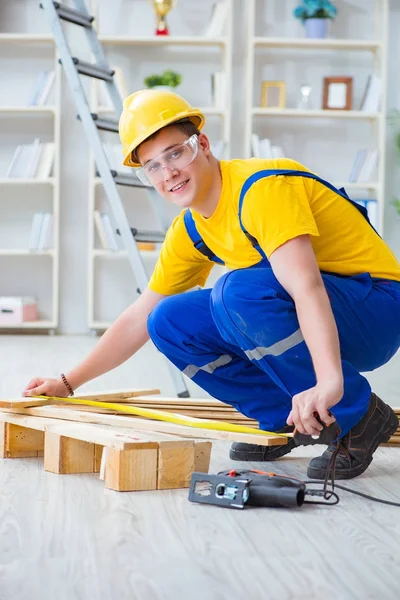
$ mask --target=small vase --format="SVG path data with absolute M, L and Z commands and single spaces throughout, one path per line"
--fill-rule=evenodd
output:
M 309 18 L 311 19 L 306 19 L 304 23 L 306 32 L 306 37 L 309 38 L 319 39 L 327 37 L 328 27 L 328 19 L 324 18 Z

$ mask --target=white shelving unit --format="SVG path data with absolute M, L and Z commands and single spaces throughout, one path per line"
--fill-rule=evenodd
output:
M 91 10 L 95 16 L 100 39 L 106 52 L 111 68 L 120 67 L 127 80 L 128 94 L 144 87 L 143 76 L 170 68 L 180 71 L 180 61 L 185 66 L 186 54 L 193 54 L 199 57 L 213 53 L 218 57 L 218 64 L 208 74 L 207 84 L 210 89 L 210 103 L 199 105 L 195 98 L 191 99 L 182 87 L 175 89 L 202 111 L 208 120 L 212 120 L 211 133 L 206 122 L 205 131 L 213 142 L 213 131 L 218 130 L 224 143 L 223 158 L 229 158 L 231 150 L 231 104 L 233 9 L 234 0 L 226 0 L 228 9 L 223 31 L 225 35 L 208 37 L 204 35 L 172 35 L 165 36 L 147 35 L 111 35 L 102 33 L 101 8 L 101 0 L 93 0 Z M 89 174 L 88 263 L 88 327 L 93 331 L 103 331 L 111 325 L 113 319 L 103 317 L 102 312 L 97 306 L 97 299 L 102 297 L 114 283 L 119 289 L 122 283 L 127 287 L 131 282 L 131 291 L 128 304 L 135 299 L 137 286 L 128 268 L 127 253 L 123 250 L 116 252 L 101 248 L 95 228 L 93 214 L 95 209 L 103 207 L 109 212 L 104 198 L 101 179 L 96 177 L 94 163 L 90 161 Z M 131 225 L 145 229 L 159 229 L 159 223 L 153 221 L 154 215 L 147 212 L 150 205 L 143 190 L 132 188 L 120 188 L 121 194 Z M 225 100 L 221 105 L 213 106 L 211 102 L 211 72 L 220 71 L 225 72 L 226 88 L 224 92 Z M 99 92 L 98 85 L 95 81 L 92 91 L 92 111 L 112 116 L 113 110 L 103 105 Z M 160 250 L 142 250 L 142 257 L 150 275 Z M 140 71 L 139 77 L 127 78 L 137 58 Z M 102 276 L 107 270 L 112 271 L 108 278 L 108 284 L 100 281 Z M 124 306 L 116 307 L 114 317 L 116 317 Z M 170 215 L 172 220 L 173 216 L 170 207 L 166 207 Z M 173 12 L 179 11 L 179 2 Z M 144 71 L 147 61 L 150 65 Z M 114 143 L 119 142 L 115 136 Z
M 300 135 L 301 129 L 312 127 L 318 130 L 320 136 L 329 137 L 334 122 L 336 139 L 338 128 L 346 128 L 358 124 L 369 127 L 369 138 L 379 154 L 376 181 L 355 183 L 345 181 L 346 174 L 339 175 L 343 180 L 335 181 L 339 176 L 330 172 L 337 156 L 346 149 L 346 133 L 341 148 L 335 140 L 326 157 L 318 154 L 318 160 L 325 160 L 326 167 L 320 175 L 352 193 L 355 200 L 371 198 L 376 199 L 378 206 L 378 231 L 383 232 L 386 125 L 387 55 L 388 33 L 388 0 L 367 0 L 361 11 L 370 13 L 372 39 L 307 39 L 290 35 L 274 36 L 264 36 L 260 30 L 265 22 L 265 0 L 246 0 L 248 22 L 246 60 L 246 106 L 244 156 L 251 157 L 251 135 L 262 129 L 268 132 L 271 128 L 276 134 L 278 121 L 281 136 L 296 127 L 293 136 Z M 265 65 L 269 76 L 278 60 L 280 66 L 289 63 L 290 73 L 296 75 L 296 62 L 302 59 L 304 50 L 308 52 L 309 62 L 300 74 L 308 83 L 312 83 L 313 62 L 319 66 L 326 59 L 325 76 L 338 76 L 343 74 L 333 70 L 331 63 L 338 59 L 339 53 L 346 54 L 346 73 L 353 63 L 352 57 L 357 55 L 352 76 L 356 79 L 361 55 L 367 55 L 371 63 L 369 72 L 379 75 L 382 81 L 381 111 L 372 113 L 356 109 L 357 102 L 353 102 L 354 110 L 322 110 L 322 97 L 319 106 L 308 110 L 299 110 L 294 105 L 279 109 L 260 107 L 261 80 L 283 80 L 279 68 L 275 70 L 276 76 L 256 77 L 256 65 L 262 63 L 258 70 L 262 72 Z M 346 8 L 346 2 L 337 3 L 338 13 L 351 9 L 350 3 Z M 297 4 L 288 2 L 287 6 L 292 18 L 287 20 L 295 22 L 292 11 Z M 288 152 L 287 156 L 304 163 L 301 152 L 294 156 Z M 272 0 L 268 6 L 272 11 L 282 0 Z M 290 88 L 294 81 L 285 79 L 286 89 Z M 306 167 L 313 169 L 313 165 L 307 162 Z M 356 32 L 364 33 L 360 25 Z M 348 163 L 347 168 L 349 174 L 352 164 Z M 273 143 L 280 143 L 276 136 Z M 348 159 L 354 162 L 355 155 Z
M 40 62 L 44 60 L 48 67 L 55 69 L 56 74 L 53 89 L 54 101 L 51 106 L 21 106 L 21 95 L 16 93 L 16 105 L 11 97 L 6 103 L 0 103 L 0 130 L 7 145 L 2 145 L 2 167 L 4 171 L 0 177 L 0 210 L 3 215 L 12 214 L 12 219 L 25 222 L 25 227 L 20 229 L 28 235 L 21 234 L 21 240 L 15 240 L 16 247 L 10 247 L 6 242 L 3 247 L 0 233 L 0 246 L 1 270 L 4 274 L 0 281 L 0 296 L 33 296 L 37 298 L 38 304 L 39 320 L 20 324 L 0 325 L 0 330 L 46 330 L 50 333 L 54 333 L 59 324 L 59 235 L 60 191 L 60 139 L 61 117 L 61 70 L 52 35 L 24 32 L 0 32 L 0 52 L 3 65 L 10 59 L 10 67 L 3 67 L 14 80 L 9 84 L 11 89 L 16 76 L 23 82 L 27 74 L 15 72 L 14 54 L 29 67 L 29 79 L 35 79 L 40 70 Z M 38 136 L 43 132 L 46 137 L 55 144 L 55 154 L 53 170 L 53 176 L 46 179 L 26 178 L 10 178 L 5 175 L 5 167 L 11 160 L 13 152 L 18 143 L 28 143 L 32 126 Z M 52 246 L 50 250 L 30 251 L 28 247 L 30 222 L 26 220 L 37 208 L 36 202 L 52 213 Z M 0 12 L 2 19 L 7 10 L 7 3 L 3 3 Z M 23 92 L 26 97 L 30 90 L 28 85 Z M 18 247 L 18 241 L 22 242 L 27 247 Z M 8 124 L 7 135 L 3 135 L 4 129 Z M 25 211 L 29 211 L 28 217 L 24 219 Z M 17 211 L 17 216 L 10 212 L 12 210 Z M 20 225 L 16 223 L 15 229 L 19 230 Z M 8 204 L 8 193 L 12 195 Z M 15 208 L 20 202 L 22 208 Z M 3 78 L 2 85 L 7 85 Z

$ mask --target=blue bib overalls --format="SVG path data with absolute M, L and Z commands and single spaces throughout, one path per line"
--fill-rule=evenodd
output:
M 261 430 L 278 430 L 284 426 L 292 405 L 292 396 L 315 385 L 316 381 L 311 357 L 300 330 L 294 302 L 276 278 L 265 255 L 255 239 L 244 228 L 241 219 L 241 212 L 245 194 L 253 183 L 261 178 L 276 175 L 300 176 L 314 178 L 351 202 L 344 190 L 339 190 L 310 173 L 299 171 L 268 170 L 255 173 L 244 184 L 240 195 L 238 217 L 243 230 L 263 259 L 252 267 L 232 271 L 222 276 L 212 288 L 170 296 L 162 300 L 151 313 L 148 320 L 148 331 L 157 348 L 165 355 L 185 374 L 214 397 L 235 407 L 241 412 L 259 422 Z M 327 273 L 322 274 L 338 329 L 344 378 L 344 397 L 332 410 L 344 436 L 362 417 L 368 408 L 371 389 L 369 383 L 359 372 L 374 370 L 388 361 L 400 346 L 400 283 L 388 280 L 374 279 L 367 273 L 348 277 Z M 196 248 L 215 262 L 223 263 L 204 243 L 199 235 L 189 210 L 185 214 L 186 228 Z M 353 203 L 367 217 L 365 209 Z

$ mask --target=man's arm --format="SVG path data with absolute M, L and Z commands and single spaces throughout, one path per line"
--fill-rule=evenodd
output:
M 312 359 L 317 381 L 316 386 L 292 397 L 292 410 L 288 418 L 288 424 L 294 424 L 299 432 L 317 436 L 322 427 L 315 418 L 314 413 L 318 414 L 324 423 L 329 424 L 334 421 L 328 409 L 338 403 L 343 395 L 343 377 L 337 328 L 330 304 L 311 243 L 308 235 L 302 235 L 287 242 L 274 251 L 270 258 L 271 267 L 277 279 L 294 300 L 300 327 Z
M 138 351 L 149 339 L 147 328 L 147 318 L 152 310 L 164 296 L 146 288 L 135 303 L 128 307 L 117 319 L 101 338 L 91 353 L 78 365 L 67 373 L 66 377 L 69 383 L 74 390 L 85 383 L 117 367 Z M 61 380 L 36 378 L 27 385 L 24 395 L 57 395 L 58 389 L 65 393 L 65 387 Z

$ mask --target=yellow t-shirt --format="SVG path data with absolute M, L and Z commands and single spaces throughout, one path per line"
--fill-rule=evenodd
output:
M 368 272 L 374 277 L 400 281 L 400 264 L 383 240 L 377 235 L 358 210 L 348 201 L 313 179 L 296 176 L 274 176 L 261 179 L 252 185 L 245 196 L 242 209 L 242 222 L 247 231 L 255 237 L 268 258 L 276 249 L 287 241 L 303 234 L 309 234 L 320 270 L 348 276 Z M 192 214 L 198 230 L 205 243 L 231 270 L 253 266 L 261 260 L 260 256 L 241 229 L 238 217 L 238 207 L 240 192 L 244 183 L 252 174 L 264 169 L 283 169 L 308 170 L 298 162 L 288 159 L 250 159 L 221 161 L 222 193 L 216 209 L 210 218 L 205 218 L 193 210 Z M 203 286 L 214 264 L 195 248 L 185 228 L 183 210 L 169 229 L 149 284 L 153 291 L 167 295 L 183 292 L 197 285 Z

